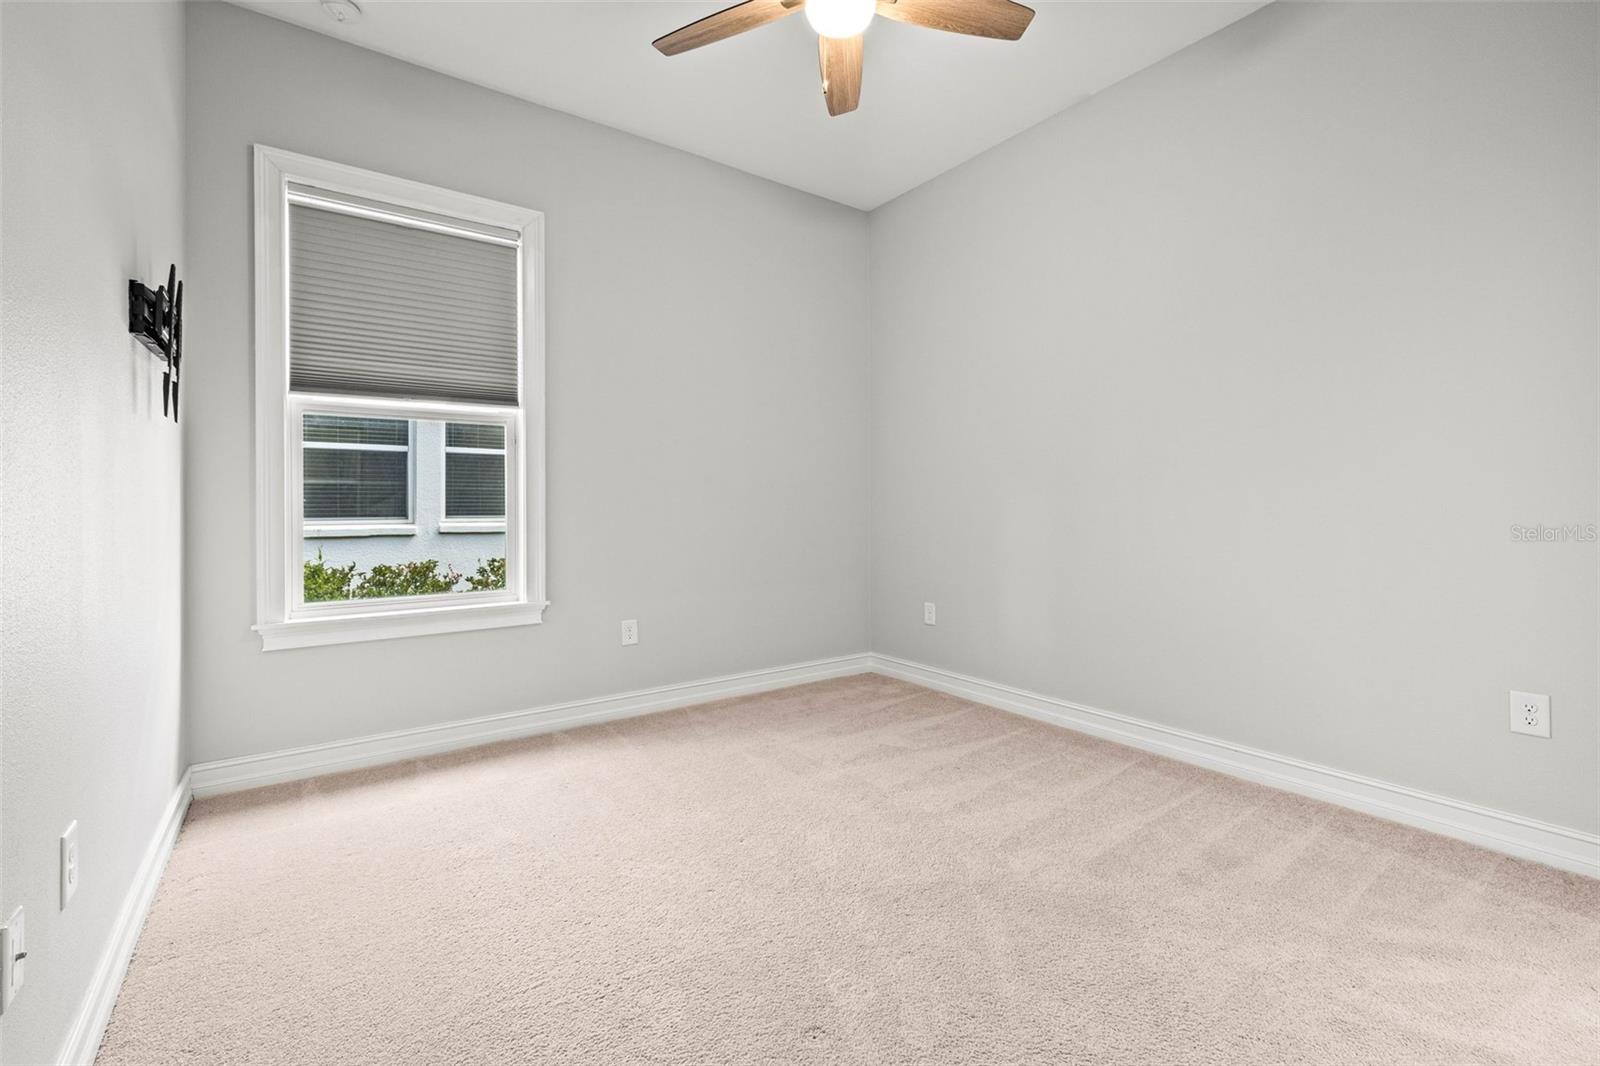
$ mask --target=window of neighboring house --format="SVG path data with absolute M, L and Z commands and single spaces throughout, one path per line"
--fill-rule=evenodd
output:
M 304 516 L 306 536 L 414 535 L 417 529 L 412 520 L 412 423 L 408 420 L 306 415 L 302 443 Z
M 257 399 L 259 474 L 258 630 L 267 649 L 535 623 L 543 610 L 541 218 L 539 213 L 257 146 Z
M 444 463 L 445 475 L 444 510 L 439 529 L 446 532 L 489 532 L 504 528 L 506 507 L 504 474 L 506 458 L 505 437 L 499 427 L 450 422 L 446 427 Z

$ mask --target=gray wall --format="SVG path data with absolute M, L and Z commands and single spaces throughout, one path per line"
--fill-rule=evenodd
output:
M 873 649 L 1593 832 L 1597 819 L 1597 547 L 1592 543 L 1514 543 L 1511 526 L 1597 522 L 1597 9 L 1593 5 L 1275 4 L 873 213 Z M 1507 690 L 1551 694 L 1552 740 L 1508 733 Z M 923 601 L 938 603 L 938 626 L 921 625 Z
M 162 418 L 158 365 L 126 332 L 126 281 L 165 279 L 169 262 L 184 264 L 182 205 L 182 15 L 178 4 L 7 4 L 0 5 L 0 188 L 0 676 L 0 868 L 5 872 L 0 911 L 25 906 L 29 943 L 26 986 L 0 1021 L 0 1055 L 6 1063 L 53 1062 L 107 941 L 136 869 L 186 763 L 180 740 L 181 465 L 179 428 Z M 79 822 L 81 882 L 68 910 L 58 909 L 58 835 L 74 818 Z
M 185 689 L 195 761 L 254 753 L 866 650 L 866 221 L 864 215 L 687 155 L 227 6 L 200 3 L 188 9 L 188 224 L 196 235 L 191 261 L 186 473 L 190 483 Z M 547 214 L 549 610 L 542 626 L 262 654 L 253 632 L 253 450 L 250 145 L 255 141 L 531 207 Z M 621 648 L 617 623 L 639 618 L 642 643 Z

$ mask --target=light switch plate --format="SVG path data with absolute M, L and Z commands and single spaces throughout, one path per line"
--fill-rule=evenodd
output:
M 19 906 L 11 915 L 4 926 L 0 928 L 0 1013 L 4 1013 L 24 984 L 26 941 L 23 909 Z
M 59 852 L 60 864 L 60 908 L 65 909 L 78 887 L 79 870 L 78 824 L 75 819 L 61 835 Z

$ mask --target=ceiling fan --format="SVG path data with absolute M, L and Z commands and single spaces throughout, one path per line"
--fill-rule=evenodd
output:
M 1019 39 L 1033 18 L 1034 10 L 1011 0 L 746 0 L 683 27 L 652 42 L 663 55 L 675 55 L 766 25 L 803 9 L 808 22 L 818 34 L 822 84 L 829 115 L 836 116 L 855 110 L 859 103 L 863 63 L 863 33 L 875 14 L 910 24 L 962 34 L 1008 40 Z

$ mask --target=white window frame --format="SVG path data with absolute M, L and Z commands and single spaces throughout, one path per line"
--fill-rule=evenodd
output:
M 540 212 L 261 145 L 254 146 L 255 177 L 256 417 L 257 445 L 256 626 L 265 651 L 540 623 L 546 606 L 544 421 L 544 285 L 543 216 Z M 288 207 L 290 182 L 520 234 L 519 337 L 520 405 L 515 407 L 294 393 L 289 390 L 288 325 Z M 439 421 L 490 422 L 506 425 L 507 513 L 506 517 L 507 587 L 503 590 L 303 604 L 303 417 L 308 412 Z
M 509 462 L 509 439 L 507 450 L 470 447 L 453 447 L 448 444 L 448 424 L 442 439 L 442 457 L 440 465 L 440 516 L 437 528 L 440 533 L 496 533 L 507 529 L 506 518 L 497 518 L 490 516 L 467 516 L 451 517 L 448 513 L 448 457 L 452 452 L 460 454 L 482 454 L 505 455 Z M 507 505 L 509 509 L 510 503 L 508 494 Z
M 416 521 L 416 423 L 408 420 L 407 464 L 407 517 L 403 519 L 312 519 L 304 521 L 303 536 L 307 539 L 331 539 L 382 536 L 415 536 L 418 532 Z M 400 450 L 400 445 L 382 445 L 305 442 L 302 435 L 300 457 L 296 466 L 302 477 L 304 469 L 304 449 L 389 451 Z M 296 429 L 303 434 L 304 425 L 302 420 Z M 303 494 L 298 497 L 303 508 Z

